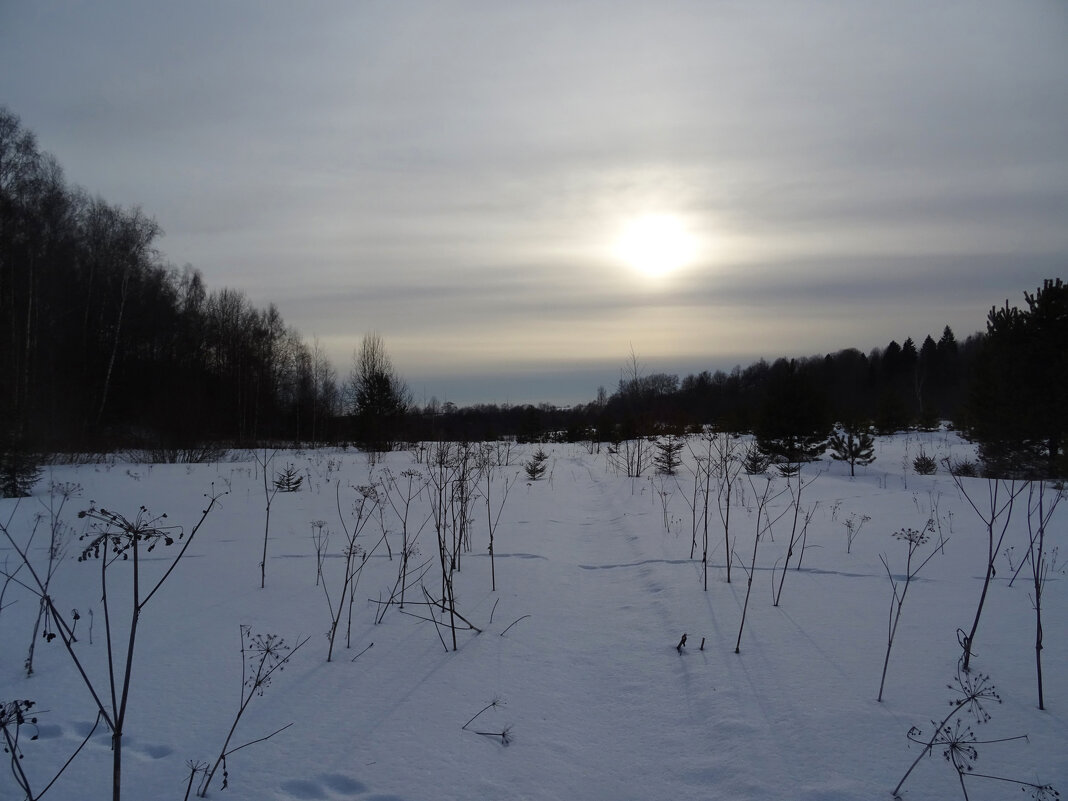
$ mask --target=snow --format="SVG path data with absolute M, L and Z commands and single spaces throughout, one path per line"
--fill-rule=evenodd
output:
M 737 556 L 727 584 L 722 529 L 712 506 L 709 591 L 702 591 L 700 553 L 692 560 L 689 475 L 629 478 L 581 445 L 548 445 L 550 473 L 532 483 L 521 472 L 531 449 L 517 448 L 493 481 L 494 504 L 515 475 L 495 536 L 496 592 L 491 591 L 485 501 L 475 501 L 472 550 L 462 554 L 457 609 L 483 632 L 459 631 L 457 652 L 444 650 L 432 624 L 391 608 L 376 626 L 376 599 L 387 597 L 399 570 L 400 524 L 390 510 L 385 518 L 393 559 L 381 547 L 368 560 L 357 589 L 350 649 L 344 648 L 344 616 L 333 662 L 326 663 L 329 612 L 316 573 L 311 521 L 324 520 L 332 533 L 323 575 L 336 601 L 343 568 L 336 488 L 347 520 L 358 486 L 422 466 L 411 452 L 394 452 L 373 466 L 364 454 L 336 449 L 277 452 L 271 470 L 294 463 L 305 477 L 303 490 L 273 497 L 265 588 L 259 588 L 265 512 L 262 475 L 251 452 L 208 465 L 83 464 L 51 467 L 31 499 L 0 501 L 0 519 L 22 544 L 37 514 L 47 512 L 49 482 L 80 485 L 63 516 L 80 533 L 85 525 L 75 514 L 94 503 L 132 517 L 142 505 L 189 530 L 206 504 L 204 493 L 225 491 L 185 556 L 141 615 L 124 741 L 124 799 L 182 798 L 192 760 L 215 761 L 241 700 L 240 624 L 306 644 L 249 707 L 231 745 L 290 728 L 228 757 L 229 788 L 213 783 L 209 798 L 394 800 L 455 799 L 887 799 L 921 748 L 905 738 L 912 725 L 928 734 L 948 710 L 958 657 L 957 628 L 970 629 L 985 572 L 986 530 L 945 472 L 918 477 L 909 465 L 921 446 L 936 457 L 973 458 L 971 446 L 946 431 L 879 438 L 875 462 L 850 478 L 848 465 L 827 461 L 806 467 L 805 507 L 817 502 L 799 571 L 790 568 L 779 607 L 772 606 L 772 581 L 785 554 L 793 515 L 784 516 L 760 546 L 739 655 L 735 651 L 755 528 L 753 486 L 743 474 L 731 524 Z M 975 733 L 981 741 L 1027 734 L 1029 739 L 978 746 L 977 772 L 1068 788 L 1068 597 L 1063 556 L 1054 562 L 1044 594 L 1046 712 L 1037 709 L 1032 588 L 1027 568 L 1010 588 L 1010 561 L 1001 556 L 976 638 L 973 669 L 990 675 L 1002 699 Z M 22 740 L 23 764 L 39 791 L 96 720 L 94 702 L 59 640 L 37 643 L 33 677 L 22 670 L 38 603 L 28 592 L 10 583 L 0 613 L 0 701 L 27 698 L 37 701 L 39 740 Z M 52 584 L 59 610 L 80 610 L 76 647 L 101 689 L 107 678 L 98 561 L 78 562 L 75 539 Z M 881 553 L 900 578 L 907 548 L 892 532 L 925 526 L 935 502 L 946 543 L 909 590 L 891 656 L 883 703 L 876 702 L 892 596 Z M 45 798 L 62 801 L 110 797 L 111 755 L 103 725 Z M 911 775 L 901 791 L 905 800 L 962 797 L 956 774 L 937 748 Z M 433 522 L 423 529 L 413 564 L 434 558 L 424 583 L 435 596 L 441 590 Z M 972 800 L 1022 796 L 1013 785 L 973 777 L 966 786 Z M 1006 536 L 1016 565 L 1026 548 L 1026 515 L 1019 503 Z M 108 569 L 114 608 L 127 610 L 129 562 Z M 143 579 L 161 576 L 181 543 L 142 560 Z M 1050 528 L 1048 549 L 1067 555 L 1062 508 Z M 469 728 L 509 733 L 509 744 L 461 729 L 465 722 L 498 698 Z M 847 555 L 845 520 L 870 516 Z M 13 571 L 18 554 L 0 538 L 0 567 Z M 413 529 L 430 513 L 425 493 L 412 504 Z M 0 798 L 19 798 L 18 788 L 4 767 Z M 30 552 L 37 565 L 45 557 L 45 535 L 39 530 Z M 382 533 L 375 520 L 359 538 L 368 549 Z M 963 480 L 975 497 L 985 498 L 985 480 Z M 668 493 L 667 527 L 660 493 Z

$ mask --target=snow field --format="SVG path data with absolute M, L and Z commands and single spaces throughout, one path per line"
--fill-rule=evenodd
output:
M 945 715 L 959 650 L 955 630 L 970 627 L 985 570 L 986 532 L 947 474 L 919 477 L 908 466 L 920 447 L 938 458 L 971 456 L 971 447 L 945 432 L 879 438 L 876 462 L 851 479 L 840 462 L 805 466 L 806 475 L 822 471 L 801 500 L 815 509 L 799 571 L 795 552 L 778 608 L 771 604 L 793 517 L 786 515 L 760 544 L 740 653 L 734 654 L 754 538 L 753 496 L 765 479 L 744 477 L 730 527 L 736 553 L 729 585 L 720 517 L 711 509 L 709 591 L 701 590 L 700 545 L 692 561 L 688 476 L 628 478 L 579 445 L 549 445 L 551 477 L 513 484 L 495 535 L 497 592 L 491 592 L 485 502 L 473 503 L 472 551 L 464 553 L 456 579 L 458 610 L 484 632 L 459 632 L 457 652 L 445 652 L 431 624 L 391 608 L 378 626 L 372 600 L 389 594 L 399 566 L 399 520 L 385 516 L 393 560 L 380 548 L 369 558 L 356 590 L 351 649 L 344 648 L 344 616 L 332 663 L 326 663 L 328 610 L 317 576 L 310 521 L 323 520 L 332 534 L 323 573 L 336 599 L 343 567 L 336 487 L 347 516 L 359 486 L 378 480 L 384 470 L 422 469 L 408 452 L 393 453 L 373 467 L 356 451 L 279 451 L 271 468 L 293 462 L 306 478 L 302 492 L 276 495 L 272 504 L 265 589 L 259 589 L 265 513 L 262 477 L 251 453 L 212 465 L 87 464 L 52 468 L 31 499 L 0 501 L 0 520 L 25 539 L 51 481 L 80 484 L 64 515 L 80 531 L 75 512 L 91 502 L 131 515 L 142 505 L 189 529 L 212 488 L 225 491 L 185 558 L 145 609 L 139 631 L 124 752 L 125 799 L 182 798 L 190 759 L 213 762 L 232 721 L 240 694 L 239 624 L 287 639 L 311 638 L 247 712 L 233 742 L 251 741 L 291 722 L 291 728 L 229 757 L 229 788 L 212 787 L 209 797 L 241 799 L 810 799 L 886 799 L 919 750 L 904 735 Z M 980 745 L 976 771 L 1068 787 L 1067 647 L 1068 609 L 1062 559 L 1050 576 L 1044 595 L 1046 712 L 1036 710 L 1033 615 L 1028 570 L 1009 588 L 1009 562 L 1002 556 L 976 639 L 974 669 L 990 674 L 1003 700 L 975 735 L 984 740 L 1027 734 L 1031 741 Z M 40 709 L 40 740 L 23 744 L 24 766 L 42 787 L 96 718 L 92 700 L 58 641 L 38 644 L 32 678 L 22 672 L 37 603 L 28 593 L 9 586 L 0 617 L 0 699 L 34 698 Z M 900 574 L 907 549 L 891 533 L 925 525 L 935 503 L 947 544 L 912 584 L 892 651 L 883 704 L 876 702 L 892 593 L 879 554 Z M 78 647 L 99 682 L 106 673 L 98 562 L 76 563 L 74 542 L 52 585 L 60 610 L 79 608 Z M 109 797 L 111 764 L 106 735 L 99 732 L 45 798 L 62 801 Z M 916 769 L 902 790 L 906 800 L 961 797 L 956 775 L 938 751 Z M 434 596 L 441 592 L 433 522 L 421 531 L 412 565 L 432 559 L 424 584 Z M 1009 785 L 972 778 L 967 787 L 972 800 L 1028 796 Z M 1018 506 L 1006 540 L 1017 560 L 1026 547 L 1026 517 Z M 143 576 L 160 575 L 178 549 L 160 547 L 142 564 Z M 481 714 L 470 728 L 510 732 L 510 745 L 460 728 L 497 697 L 504 703 Z M 528 453 L 520 447 L 494 481 L 495 502 Z M 1059 510 L 1048 536 L 1066 555 L 1064 510 Z M 413 503 L 410 526 L 417 529 L 430 510 L 425 495 Z M 845 522 L 869 516 L 847 555 Z M 128 564 L 108 571 L 117 607 Z M 374 522 L 359 539 L 368 548 L 382 533 Z M 0 775 L 0 797 L 17 797 L 13 781 Z M 0 540 L 0 565 L 13 566 L 14 551 Z M 93 644 L 88 645 L 88 609 L 94 609 Z M 967 486 L 985 494 L 986 482 L 969 478 Z M 674 648 L 685 631 L 689 641 L 681 654 Z M 660 492 L 669 496 L 666 528 Z M 33 558 L 44 555 L 39 533 Z

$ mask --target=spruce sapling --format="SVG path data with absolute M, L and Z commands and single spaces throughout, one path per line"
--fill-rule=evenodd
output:
M 913 468 L 917 474 L 927 476 L 935 474 L 937 465 L 934 458 L 926 454 L 921 447 L 920 453 L 913 459 L 912 464 Z
M 671 476 L 675 475 L 681 463 L 681 452 L 685 445 L 685 441 L 674 435 L 655 441 L 656 453 L 654 457 L 654 464 L 659 474 Z
M 848 463 L 850 467 L 850 476 L 855 477 L 855 465 L 867 466 L 875 460 L 874 451 L 874 439 L 868 431 L 855 424 L 851 424 L 842 429 L 836 430 L 830 438 L 829 443 L 832 459 Z
M 280 492 L 296 492 L 300 491 L 303 481 L 303 477 L 297 468 L 292 464 L 287 464 L 285 468 L 275 477 L 274 482 L 275 489 Z
M 747 447 L 742 459 L 742 468 L 747 474 L 751 476 L 765 473 L 771 464 L 771 457 L 759 448 L 755 442 L 751 442 Z
M 541 478 L 545 473 L 547 469 L 546 462 L 549 456 L 540 446 L 532 455 L 530 459 L 524 464 L 524 469 L 529 480 L 535 481 Z
M 6 423 L 0 423 L 0 498 L 13 498 L 29 496 L 34 485 L 39 480 L 41 473 L 41 456 L 28 449 L 23 438 L 10 431 Z

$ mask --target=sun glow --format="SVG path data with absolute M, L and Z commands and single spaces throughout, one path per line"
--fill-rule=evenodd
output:
M 615 244 L 615 253 L 622 261 L 647 277 L 663 277 L 691 263 L 696 255 L 696 241 L 678 217 L 668 214 L 647 214 L 627 222 Z

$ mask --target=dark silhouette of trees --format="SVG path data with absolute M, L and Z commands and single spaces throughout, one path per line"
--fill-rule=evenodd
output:
M 1010 307 L 1007 300 L 1002 308 L 992 307 L 988 315 L 987 332 L 977 363 L 971 390 L 968 433 L 979 443 L 980 456 L 988 473 L 1003 477 L 1063 476 L 1067 473 L 1063 451 L 1068 415 L 1068 288 L 1061 279 L 1049 279 L 1033 294 L 1024 292 L 1027 308 Z
M 56 160 L 39 151 L 34 137 L 9 110 L 0 107 L 0 428 L 0 440 L 32 452 L 141 446 L 162 452 L 209 442 L 251 442 L 267 438 L 303 439 L 328 432 L 337 410 L 337 388 L 322 351 L 312 356 L 296 332 L 286 327 L 277 308 L 257 309 L 240 293 L 228 288 L 209 293 L 199 273 L 188 267 L 180 271 L 165 262 L 157 248 L 162 227 L 138 208 L 122 208 L 67 186 Z
M 160 458 L 203 446 L 292 441 L 336 441 L 345 436 L 378 451 L 406 439 L 488 440 L 503 437 L 609 441 L 685 433 L 710 424 L 724 431 L 753 432 L 788 461 L 818 449 L 833 424 L 873 423 L 880 433 L 948 420 L 977 439 L 989 471 L 1064 475 L 1065 380 L 1068 337 L 1065 332 L 1066 289 L 1060 278 L 1025 296 L 1026 308 L 991 309 L 986 332 L 958 340 L 948 325 L 939 337 L 904 338 L 865 354 L 853 347 L 812 357 L 764 361 L 685 376 L 644 371 L 633 352 L 612 395 L 602 390 L 595 401 L 568 409 L 539 405 L 415 406 L 376 334 L 364 339 L 342 399 L 337 375 L 317 340 L 308 345 L 272 305 L 260 310 L 238 289 L 209 289 L 198 270 L 168 265 L 158 248 L 162 227 L 139 208 L 120 207 L 66 184 L 61 167 L 8 110 L 0 106 L 0 458 L 31 469 L 38 454 L 75 449 L 147 448 Z
M 826 396 L 814 379 L 814 370 L 805 370 L 794 360 L 780 359 L 774 363 L 755 431 L 758 447 L 775 462 L 794 465 L 815 460 L 826 450 L 833 420 Z
M 375 452 L 389 451 L 402 437 L 403 426 L 412 402 L 410 390 L 395 370 L 381 337 L 375 332 L 364 336 L 360 346 L 354 353 L 348 386 L 354 438 L 362 447 Z

